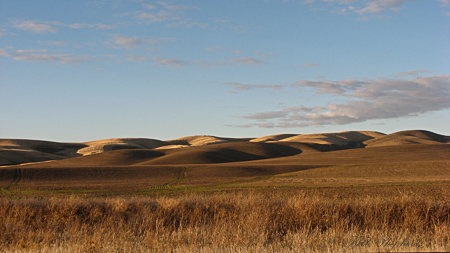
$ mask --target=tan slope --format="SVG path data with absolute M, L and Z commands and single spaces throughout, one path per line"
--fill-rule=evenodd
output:
M 256 138 L 249 141 L 252 142 L 265 142 L 274 141 L 278 141 L 289 138 L 289 137 L 298 136 L 295 134 L 278 134 L 276 135 L 271 135 L 258 138 Z
M 408 131 L 402 131 L 391 134 L 363 142 L 368 147 L 372 147 L 391 146 L 413 144 L 435 144 L 450 143 L 450 136 L 446 136 L 437 134 L 429 131 L 423 130 L 410 130 Z
M 190 145 L 165 145 L 167 146 L 163 146 L 156 148 L 154 149 L 156 150 L 171 149 L 176 149 L 181 148 L 190 147 Z
M 384 136 L 384 134 L 378 132 L 368 131 L 344 131 L 346 132 L 329 133 L 307 134 L 302 134 L 283 139 L 279 140 L 281 141 L 296 142 L 316 144 L 329 145 L 347 145 L 353 143 L 358 143 L 375 138 L 382 136 Z
M 78 154 L 84 155 L 88 155 L 110 151 L 114 150 L 127 149 L 151 149 L 166 145 L 168 144 L 163 141 L 153 139 L 137 138 L 112 138 L 114 139 L 96 140 L 98 141 L 85 142 L 86 147 L 77 151 Z
M 195 136 L 189 136 L 166 141 L 168 144 L 173 145 L 200 146 L 205 145 L 216 143 L 235 142 L 237 142 L 246 141 L 247 139 L 230 138 L 226 138 L 207 135 L 199 135 Z

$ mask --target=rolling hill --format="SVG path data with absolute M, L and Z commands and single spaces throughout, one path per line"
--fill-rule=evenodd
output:
M 362 131 L 300 135 L 288 134 L 273 135 L 259 138 L 226 138 L 210 136 L 192 136 L 167 141 L 139 138 L 119 138 L 80 143 L 63 143 L 43 141 L 4 139 L 0 139 L 0 190 L 18 186 L 36 189 L 143 189 L 181 185 L 244 184 L 297 184 L 314 186 L 318 181 L 322 185 L 329 185 L 345 183 L 427 182 L 431 180 L 450 180 L 450 152 L 449 137 L 424 130 L 412 130 L 399 132 L 387 135 L 381 133 Z
M 112 152 L 111 154 L 105 155 L 98 159 L 102 161 L 110 160 L 109 164 L 132 164 L 140 162 L 148 164 L 199 164 L 233 162 L 264 159 L 293 155 L 299 153 L 320 152 L 359 148 L 366 148 L 415 144 L 445 144 L 450 142 L 450 137 L 423 130 L 413 130 L 409 131 L 403 131 L 387 135 L 378 132 L 368 131 L 350 131 L 334 133 L 306 134 L 283 134 L 273 135 L 257 138 L 228 138 L 204 135 L 200 136 L 190 136 L 166 141 L 153 139 L 139 138 L 117 138 L 78 143 L 65 143 L 36 140 L 8 139 L 0 139 L 0 166 L 57 160 L 79 157 L 79 159 L 71 159 L 63 164 L 73 161 L 84 161 L 81 157 Z M 145 150 L 152 158 L 145 161 L 138 159 L 134 162 L 128 161 L 130 152 L 116 152 L 120 150 Z M 88 158 L 82 164 L 95 163 L 96 158 Z M 123 154 L 126 161 L 121 161 Z
M 450 136 L 446 136 L 423 130 L 411 130 L 409 131 L 402 131 L 365 141 L 364 144 L 368 147 L 391 146 L 399 145 L 416 144 L 433 144 L 450 143 Z

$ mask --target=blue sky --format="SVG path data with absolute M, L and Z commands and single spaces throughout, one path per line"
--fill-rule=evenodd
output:
M 0 138 L 21 138 L 63 141 L 83 141 L 119 137 L 140 137 L 160 139 L 170 139 L 191 135 L 212 135 L 230 137 L 256 137 L 281 133 L 310 133 L 355 130 L 372 130 L 387 133 L 410 129 L 425 129 L 450 136 L 450 0 L 240 0 L 218 1 L 204 0 L 182 1 L 115 0 L 71 1 L 29 1 L 1 0 L 0 5 Z

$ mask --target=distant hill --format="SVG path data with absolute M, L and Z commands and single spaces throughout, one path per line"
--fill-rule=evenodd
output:
M 365 141 L 364 144 L 368 147 L 391 146 L 413 144 L 433 144 L 450 143 L 450 136 L 446 136 L 423 130 L 410 130 L 408 131 L 402 131 Z
M 257 138 L 250 140 L 252 142 L 267 142 L 278 141 L 289 138 L 294 136 L 298 136 L 295 134 L 276 134 L 278 135 L 273 135 Z
M 10 139 L 0 139 L 0 166 L 40 162 L 55 160 L 64 160 L 54 163 L 63 166 L 78 164 L 79 166 L 94 165 L 105 166 L 143 164 L 141 165 L 182 164 L 201 164 L 249 161 L 328 151 L 361 148 L 366 148 L 415 144 L 445 144 L 450 143 L 450 137 L 423 130 L 409 130 L 386 135 L 382 133 L 370 131 L 349 131 L 333 133 L 303 134 L 279 134 L 256 138 L 229 138 L 206 135 L 190 136 L 166 141 L 153 139 L 139 138 L 120 138 L 108 139 L 79 143 L 65 143 L 36 140 Z
M 346 132 L 329 133 L 307 134 L 302 134 L 283 139 L 279 141 L 285 141 L 307 143 L 319 144 L 332 145 L 348 145 L 354 143 L 360 143 L 364 141 L 384 136 L 384 134 L 378 132 L 368 131 L 344 131 Z
M 153 139 L 137 138 L 116 138 L 110 139 L 100 140 L 82 143 L 87 146 L 78 150 L 77 153 L 83 155 L 87 155 L 106 152 L 109 151 L 125 149 L 152 149 L 167 145 L 167 143 L 163 141 Z

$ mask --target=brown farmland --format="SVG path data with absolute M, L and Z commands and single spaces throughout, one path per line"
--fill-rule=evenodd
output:
M 435 251 L 450 250 L 450 152 L 449 137 L 422 130 L 386 134 L 366 131 L 300 135 L 290 134 L 275 135 L 258 138 L 225 138 L 210 136 L 194 136 L 165 141 L 150 139 L 124 138 L 78 143 L 66 143 L 26 140 L 0 139 L 0 201 L 1 231 L 9 231 L 0 235 L 0 249 L 34 251 L 40 248 L 45 251 L 99 252 L 122 251 L 245 251 L 336 251 L 346 252 L 400 250 L 404 251 L 415 250 Z M 116 241 L 108 247 L 101 243 L 102 238 Z M 386 244 L 386 238 L 396 242 L 412 242 L 394 245 Z

